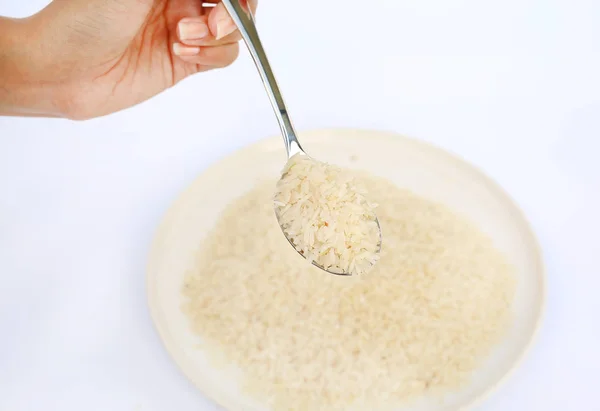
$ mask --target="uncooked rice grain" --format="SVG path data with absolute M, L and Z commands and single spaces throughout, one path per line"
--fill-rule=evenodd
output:
M 272 196 L 273 182 L 259 185 L 229 205 L 200 249 L 195 266 L 191 268 L 183 287 L 185 311 L 204 351 L 241 371 L 241 377 L 231 377 L 255 400 L 272 410 L 373 410 L 392 409 L 424 394 L 435 393 L 442 395 L 463 386 L 504 335 L 511 321 L 511 304 L 515 290 L 515 279 L 512 267 L 487 236 L 469 222 L 443 206 L 401 189 L 383 179 L 361 174 L 360 180 L 369 187 L 370 197 L 379 204 L 378 217 L 385 235 L 380 260 L 368 276 L 335 277 L 305 263 L 283 238 L 273 212 Z
M 298 251 L 310 262 L 316 262 L 318 266 L 330 271 L 342 274 L 359 275 L 371 270 L 379 258 L 379 252 L 381 245 L 381 234 L 374 210 L 377 205 L 369 203 L 366 197 L 367 190 L 356 181 L 354 173 L 336 166 L 321 162 L 303 154 L 297 154 L 288 161 L 282 173 L 282 177 L 277 183 L 274 198 L 275 212 L 284 233 Z

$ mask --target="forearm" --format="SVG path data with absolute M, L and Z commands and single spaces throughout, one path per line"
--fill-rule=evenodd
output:
M 27 20 L 19 20 L 0 17 L 0 116 L 28 116 L 51 117 L 62 117 L 55 103 L 56 98 L 53 87 L 35 76 L 37 75 L 35 56 L 36 45 L 31 43 L 36 40 L 30 24 Z

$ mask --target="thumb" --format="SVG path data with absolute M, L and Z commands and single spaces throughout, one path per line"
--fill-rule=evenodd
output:
M 171 45 L 178 41 L 177 36 L 177 32 L 178 26 L 182 19 L 200 17 L 203 13 L 202 0 L 171 0 L 166 7 L 164 14 L 166 17 L 169 34 L 169 41 Z
M 233 20 L 232 20 L 223 3 L 219 2 L 215 8 L 209 13 L 208 23 L 210 30 L 217 40 L 221 39 L 226 36 L 234 32 L 237 28 Z M 245 8 L 249 6 L 252 13 L 255 13 L 257 8 L 257 0 L 239 0 L 243 8 Z M 210 0 L 210 2 L 214 2 L 214 0 Z

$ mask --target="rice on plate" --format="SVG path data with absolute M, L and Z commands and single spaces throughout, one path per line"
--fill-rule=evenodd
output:
M 216 367 L 234 366 L 242 372 L 232 376 L 254 400 L 273 410 L 380 410 L 395 409 L 423 395 L 444 395 L 466 384 L 508 329 L 512 316 L 511 307 L 516 285 L 514 270 L 488 237 L 469 221 L 446 207 L 398 187 L 387 180 L 362 173 L 354 173 L 353 178 L 369 190 L 369 200 L 378 204 L 377 215 L 384 234 L 380 260 L 366 276 L 334 277 L 307 263 L 284 239 L 273 211 L 274 180 L 260 183 L 228 205 L 198 251 L 195 265 L 188 271 L 183 289 L 184 301 L 183 309 L 194 332 L 202 342 L 202 349 L 210 353 Z

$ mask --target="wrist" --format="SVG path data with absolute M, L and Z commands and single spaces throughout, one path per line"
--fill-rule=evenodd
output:
M 64 117 L 59 109 L 57 87 L 47 80 L 43 67 L 39 67 L 39 61 L 36 57 L 36 53 L 41 47 L 36 42 L 35 30 L 30 19 L 9 19 L 0 17 L 0 115 Z

